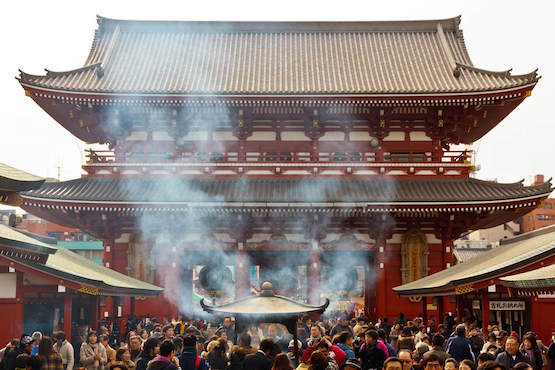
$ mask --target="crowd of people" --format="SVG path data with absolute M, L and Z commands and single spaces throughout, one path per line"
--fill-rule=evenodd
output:
M 283 325 L 276 324 L 252 324 L 244 333 L 236 333 L 231 317 L 226 317 L 220 325 L 197 319 L 176 321 L 160 324 L 134 318 L 127 321 L 126 332 L 121 341 L 104 325 L 97 331 L 88 330 L 82 343 L 75 343 L 77 352 L 62 332 L 56 332 L 51 336 L 44 336 L 38 332 L 15 339 L 0 351 L 0 370 L 132 370 L 395 370 L 530 370 L 555 369 L 555 331 L 548 348 L 530 331 L 521 337 L 515 332 L 508 333 L 492 323 L 485 334 L 473 323 L 456 324 L 447 318 L 444 323 L 437 325 L 433 319 L 424 324 L 423 319 L 406 320 L 401 313 L 391 326 L 385 317 L 373 324 L 363 316 L 352 318 L 343 313 L 340 317 L 317 321 L 310 317 L 299 317 L 296 343 Z

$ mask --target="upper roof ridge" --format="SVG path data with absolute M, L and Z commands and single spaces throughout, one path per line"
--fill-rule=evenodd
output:
M 446 32 L 458 32 L 461 16 L 441 19 L 415 20 L 392 20 L 370 21 L 271 21 L 267 22 L 257 21 L 198 21 L 176 20 L 138 20 L 109 18 L 97 15 L 97 22 L 101 31 L 108 31 L 118 25 L 123 26 L 127 30 L 135 30 L 146 31 L 159 30 L 170 31 L 174 30 L 198 32 L 282 32 L 286 33 L 299 32 L 409 32 L 435 32 L 439 23 Z

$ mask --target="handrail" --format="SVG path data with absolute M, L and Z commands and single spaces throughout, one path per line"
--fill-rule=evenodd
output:
M 246 152 L 242 158 L 238 152 L 183 152 L 179 153 L 168 151 L 153 152 L 143 151 L 129 152 L 116 155 L 113 150 L 100 150 L 86 149 L 86 164 L 133 163 L 227 163 L 231 164 L 240 162 L 257 163 L 298 163 L 302 164 L 311 163 L 377 163 L 377 152 L 362 152 L 349 151 L 341 152 L 319 152 L 317 158 L 313 158 L 313 154 L 308 152 Z M 432 164 L 459 163 L 470 164 L 472 150 L 460 150 L 458 151 L 445 151 L 440 155 L 429 152 L 383 152 L 383 163 L 427 163 Z

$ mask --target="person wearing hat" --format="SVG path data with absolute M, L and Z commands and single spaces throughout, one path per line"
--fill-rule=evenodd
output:
M 343 370 L 361 370 L 361 367 L 359 362 L 356 358 L 347 359 L 344 365 Z
M 25 354 L 30 355 L 33 348 L 35 340 L 27 334 L 22 334 L 19 341 L 19 344 L 10 348 L 10 349 L 5 351 L 3 363 L 4 365 L 4 370 L 15 370 L 16 366 L 16 361 L 17 357 L 21 354 Z
M 342 315 L 335 326 L 331 329 L 330 336 L 331 337 L 333 338 L 336 334 L 339 334 L 345 331 L 350 332 L 353 336 L 353 330 L 349 324 L 349 318 L 347 314 L 343 313 Z
M 38 354 L 38 347 L 40 342 L 42 338 L 42 333 L 38 331 L 36 331 L 31 335 L 34 340 L 34 345 L 32 350 L 31 353 L 32 356 Z
M 497 347 L 496 356 L 503 352 L 504 352 L 505 348 L 506 340 L 507 342 L 508 335 L 507 331 L 503 330 L 502 330 L 498 332 L 497 337 L 497 344 L 496 342 Z
M 293 339 L 289 342 L 287 356 L 292 367 L 295 368 L 297 367 L 295 356 L 294 345 L 294 341 Z M 302 351 L 302 342 L 299 340 L 297 340 L 297 347 L 298 351 L 299 361 L 300 363 L 300 359 Z

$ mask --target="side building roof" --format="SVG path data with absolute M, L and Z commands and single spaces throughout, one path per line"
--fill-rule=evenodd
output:
M 21 191 L 25 191 L 40 188 L 45 181 L 43 178 L 28 173 L 0 162 L 0 203 L 7 203 L 10 195 Z
M 3 225 L 0 225 L 0 258 L 9 261 L 17 269 L 26 269 L 47 275 L 57 282 L 66 281 L 78 290 L 91 294 L 128 295 L 157 295 L 162 292 L 162 288 L 135 279 L 95 263 L 86 258 L 59 246 L 51 245 L 46 245 L 27 236 Z M 36 252 L 38 246 L 42 247 L 38 252 L 49 253 L 45 262 L 34 259 L 22 258 L 23 254 L 11 253 L 2 253 L 2 247 L 15 248 L 24 251 L 28 250 Z
M 500 241 L 500 246 L 480 255 L 473 259 L 404 285 L 392 289 L 401 296 L 455 294 L 457 287 L 464 287 L 490 279 L 504 276 L 525 267 L 555 255 L 555 225 L 553 225 L 511 238 Z
M 62 91 L 98 94 L 126 94 L 204 96 L 332 95 L 454 94 L 474 92 L 502 91 L 535 84 L 539 78 L 536 71 L 522 75 L 512 75 L 510 70 L 497 72 L 477 68 L 471 62 L 459 24 L 460 17 L 436 20 L 411 21 L 345 22 L 201 22 L 179 21 L 141 21 L 119 20 L 98 17 L 98 25 L 90 53 L 84 65 L 74 70 L 57 72 L 47 70 L 45 75 L 34 75 L 22 72 L 18 78 L 23 86 Z

